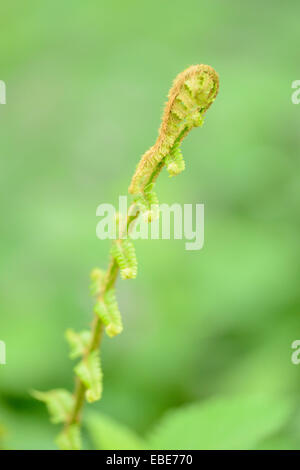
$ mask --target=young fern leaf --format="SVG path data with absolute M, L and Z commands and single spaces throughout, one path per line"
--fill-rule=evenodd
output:
M 89 330 L 85 330 L 79 333 L 77 333 L 73 330 L 72 329 L 68 329 L 65 334 L 65 337 L 70 347 L 70 353 L 69 355 L 71 359 L 75 359 L 76 358 L 84 355 L 89 345 L 91 338 L 91 333 Z
M 127 226 L 126 228 L 127 222 L 127 214 L 121 214 L 120 212 L 116 212 L 115 216 L 116 228 L 116 236 L 117 238 L 122 239 L 126 238 L 127 234 Z
M 165 159 L 165 163 L 170 177 L 175 176 L 181 173 L 185 168 L 185 163 L 182 154 L 180 147 L 179 149 L 180 142 L 176 142 L 173 147 L 170 153 Z
M 116 298 L 116 294 L 115 289 L 109 289 L 104 295 L 104 299 L 100 299 L 97 303 L 94 308 L 95 313 L 97 314 L 102 322 L 105 326 L 106 333 L 109 337 L 113 337 L 119 334 L 123 331 L 123 328 L 121 316 Z
M 33 391 L 32 396 L 38 400 L 44 402 L 48 409 L 50 416 L 50 421 L 55 424 L 58 423 L 63 423 L 67 422 L 70 413 L 74 404 L 74 397 L 71 393 L 66 390 L 62 389 L 57 389 L 46 392 Z
M 97 298 L 94 321 L 89 339 L 86 332 L 78 333 L 68 329 L 67 338 L 71 346 L 71 357 L 84 356 L 74 370 L 77 376 L 74 396 L 63 390 L 54 390 L 46 393 L 34 392 L 36 398 L 46 402 L 54 422 L 65 422 L 65 428 L 58 438 L 58 446 L 63 449 L 81 449 L 79 426 L 85 396 L 88 402 L 99 400 L 102 392 L 102 376 L 99 352 L 103 326 L 109 336 L 114 336 L 122 331 L 121 316 L 117 305 L 114 287 L 117 279 L 119 268 L 122 279 L 134 279 L 137 274 L 137 262 L 133 244 L 127 237 L 141 211 L 148 222 L 153 220 L 157 214 L 153 208 L 159 204 L 154 188 L 155 181 L 165 164 L 171 177 L 183 171 L 185 166 L 180 149 L 181 142 L 191 129 L 202 125 L 204 115 L 216 97 L 219 85 L 218 74 L 208 65 L 196 65 L 190 67 L 178 75 L 170 91 L 156 142 L 142 157 L 134 174 L 128 191 L 135 196 L 134 202 L 129 209 L 127 215 L 115 215 L 119 233 L 117 240 L 112 243 L 111 259 L 106 273 L 98 269 L 93 270 L 91 276 L 92 280 L 91 291 Z
M 101 398 L 102 392 L 102 373 L 100 361 L 100 356 L 98 351 L 93 351 L 77 365 L 74 369 L 76 374 L 84 385 L 86 389 L 86 393 L 85 394 L 87 402 L 91 403 L 97 401 Z
M 56 439 L 56 443 L 60 450 L 80 450 L 81 448 L 81 443 L 80 428 L 79 424 L 72 424 L 67 427 L 58 435 Z
M 136 254 L 134 245 L 133 245 L 132 241 L 127 238 L 127 239 L 122 240 L 122 242 L 124 254 L 127 260 L 132 274 L 132 278 L 136 278 L 137 274 L 137 266 L 138 268 Z
M 137 262 L 134 245 L 132 243 L 128 238 L 123 240 L 116 240 L 112 245 L 111 254 L 118 264 L 119 266 L 122 279 L 132 279 L 136 278 L 137 274 Z
M 159 212 L 158 208 L 159 204 L 158 198 L 154 190 L 154 183 L 148 183 L 145 187 L 142 193 L 136 196 L 134 200 L 137 205 L 142 213 L 145 221 L 150 222 L 157 219 Z
M 219 85 L 218 75 L 210 66 L 204 65 L 196 65 L 190 67 L 178 75 L 173 84 L 168 96 L 168 101 L 165 108 L 159 133 L 156 143 L 143 155 L 130 184 L 129 191 L 132 194 L 142 194 L 147 184 L 155 181 L 165 163 L 165 158 L 172 154 L 175 145 L 180 144 L 183 139 L 193 127 L 197 127 L 202 125 L 204 115 L 216 97 Z M 175 174 L 177 170 L 173 164 L 171 167 L 171 173 Z

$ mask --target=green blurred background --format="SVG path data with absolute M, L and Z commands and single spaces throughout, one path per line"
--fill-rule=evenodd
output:
M 125 194 L 139 156 L 155 142 L 166 95 L 175 75 L 191 64 L 208 63 L 220 74 L 220 94 L 208 113 L 203 129 L 193 131 L 183 144 L 187 171 L 171 181 L 163 171 L 157 186 L 160 203 L 205 203 L 205 247 L 199 252 L 185 251 L 185 241 L 137 241 L 139 272 L 136 282 L 118 282 L 118 295 L 124 322 L 124 333 L 113 340 L 105 339 L 103 345 L 104 392 L 102 401 L 86 409 L 103 412 L 144 436 L 167 410 L 194 402 L 201 403 L 215 396 L 233 397 L 261 393 L 270 398 L 277 396 L 292 404 L 290 416 L 274 437 L 277 448 L 299 446 L 300 424 L 300 368 L 291 363 L 291 341 L 300 338 L 299 296 L 299 146 L 300 106 L 291 104 L 292 81 L 299 79 L 299 1 L 236 2 L 231 0 L 113 1 L 64 1 L 38 2 L 30 0 L 23 3 L 6 1 L 1 4 L 0 79 L 7 83 L 7 105 L 0 105 L 1 179 L 1 203 L 0 288 L 1 304 L 0 339 L 6 342 L 8 364 L 0 366 L 0 425 L 4 428 L 3 447 L 22 449 L 52 449 L 57 428 L 50 424 L 44 406 L 31 398 L 29 391 L 73 386 L 72 366 L 64 338 L 66 328 L 83 329 L 91 322 L 92 302 L 88 289 L 90 268 L 107 265 L 109 242 L 96 239 L 96 207 L 103 202 L 117 204 L 119 194 Z

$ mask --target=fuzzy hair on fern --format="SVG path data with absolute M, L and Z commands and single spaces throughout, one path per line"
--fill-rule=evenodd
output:
M 75 389 L 73 394 L 63 389 L 57 389 L 46 392 L 32 392 L 33 396 L 46 404 L 53 423 L 64 423 L 63 428 L 56 441 L 59 448 L 66 450 L 76 450 L 82 448 L 80 433 L 84 401 L 91 403 L 100 399 L 102 394 L 102 372 L 99 347 L 104 330 L 111 339 L 123 331 L 121 316 L 116 297 L 115 286 L 119 271 L 123 280 L 134 279 L 137 275 L 137 261 L 134 247 L 129 233 L 140 214 L 149 223 L 157 218 L 158 199 L 154 188 L 157 177 L 165 165 L 170 177 L 178 175 L 186 168 L 180 147 L 183 140 L 194 127 L 202 126 L 205 114 L 217 96 L 219 85 L 218 76 L 214 69 L 207 65 L 192 65 L 177 76 L 169 93 L 156 143 L 143 155 L 132 178 L 128 192 L 134 196 L 127 215 L 121 224 L 118 216 L 119 233 L 118 239 L 113 241 L 110 253 L 110 262 L 106 271 L 96 268 L 91 273 L 91 282 L 90 291 L 95 300 L 94 315 L 91 329 L 77 332 L 71 329 L 67 330 L 66 337 L 70 347 L 70 359 L 80 359 L 74 369 L 75 377 Z

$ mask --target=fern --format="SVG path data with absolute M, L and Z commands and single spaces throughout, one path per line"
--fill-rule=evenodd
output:
M 121 316 L 116 298 L 115 289 L 111 289 L 104 294 L 104 300 L 100 299 L 95 306 L 94 311 L 99 317 L 102 322 L 105 326 L 105 331 L 109 337 L 113 337 L 122 332 L 123 328 Z
M 124 218 L 117 214 L 118 238 L 112 243 L 110 263 L 106 272 L 96 268 L 91 272 L 91 293 L 96 299 L 93 324 L 90 332 L 75 333 L 72 329 L 67 331 L 66 337 L 71 347 L 71 358 L 82 356 L 82 361 L 74 368 L 77 379 L 74 396 L 65 391 L 58 390 L 44 393 L 35 392 L 35 397 L 46 403 L 54 422 L 65 422 L 65 428 L 56 441 L 61 449 L 80 449 L 80 423 L 84 401 L 92 402 L 100 399 L 102 391 L 102 375 L 99 350 L 103 329 L 110 338 L 120 333 L 123 328 L 115 293 L 115 284 L 120 270 L 122 279 L 134 279 L 137 275 L 137 261 L 134 247 L 130 237 L 130 230 L 141 213 L 145 220 L 150 222 L 158 216 L 158 200 L 154 187 L 157 178 L 165 165 L 171 177 L 184 171 L 185 165 L 180 149 L 181 142 L 192 128 L 202 126 L 204 119 L 204 115 L 217 96 L 219 84 L 218 75 L 209 65 L 196 65 L 190 67 L 178 75 L 169 93 L 156 143 L 142 157 L 133 176 L 128 192 L 133 195 L 133 202 Z
M 69 355 L 71 359 L 74 359 L 78 357 L 83 356 L 87 349 L 89 345 L 91 337 L 91 333 L 89 330 L 85 330 L 77 334 L 74 330 L 70 329 L 69 328 L 66 332 L 65 336 L 70 346 L 70 355 Z
M 91 274 L 91 278 L 90 291 L 93 296 L 95 296 L 99 295 L 102 286 L 104 281 L 105 276 L 105 272 L 102 270 L 98 268 L 96 268 L 92 270 Z
M 166 157 L 165 162 L 168 171 L 170 176 L 175 176 L 181 173 L 185 168 L 185 164 L 180 147 L 179 148 L 180 142 L 176 142 L 173 147 L 169 155 Z
M 216 97 L 218 90 L 218 77 L 215 71 L 211 67 L 204 65 L 198 65 L 190 67 L 179 75 L 175 80 L 168 96 L 168 101 L 163 116 L 158 138 L 156 142 L 143 156 L 132 179 L 129 191 L 132 195 L 142 193 L 146 185 L 151 181 L 157 177 L 164 164 L 164 159 L 172 152 L 174 145 L 181 142 L 191 129 L 202 125 L 204 115 Z
M 79 424 L 72 424 L 68 426 L 58 435 L 56 439 L 56 443 L 61 450 L 80 450 L 81 448 L 81 442 L 80 429 Z
M 119 266 L 122 279 L 132 279 L 136 278 L 137 274 L 137 263 L 134 245 L 132 243 L 128 238 L 123 240 L 118 240 L 114 242 L 111 249 L 111 253 L 114 258 Z
M 76 374 L 84 385 L 86 390 L 85 394 L 86 396 L 86 400 L 90 403 L 94 402 L 100 399 L 102 394 L 102 373 L 100 361 L 100 356 L 98 351 L 93 351 L 77 365 L 74 369 Z
M 61 423 L 65 422 L 68 418 L 70 412 L 74 403 L 74 397 L 71 393 L 66 390 L 62 389 L 57 389 L 51 391 L 45 392 L 33 391 L 32 394 L 37 400 L 42 401 L 46 404 L 49 412 L 51 421 L 54 423 Z

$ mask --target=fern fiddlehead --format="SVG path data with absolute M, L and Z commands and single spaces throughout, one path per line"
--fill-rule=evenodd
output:
M 72 359 L 81 358 L 75 369 L 76 382 L 74 394 L 62 389 L 58 389 L 47 392 L 33 392 L 34 397 L 46 403 L 53 423 L 64 423 L 64 428 L 56 440 L 60 449 L 81 449 L 80 434 L 81 414 L 85 400 L 90 403 L 100 399 L 102 392 L 102 374 L 99 347 L 104 329 L 108 337 L 113 337 L 122 332 L 122 321 L 116 298 L 115 285 L 119 270 L 123 279 L 134 279 L 137 274 L 137 262 L 133 244 L 129 236 L 132 225 L 141 213 L 149 223 L 157 217 L 158 198 L 154 190 L 155 181 L 165 165 L 171 177 L 184 171 L 185 165 L 180 147 L 182 141 L 192 128 L 201 126 L 206 112 L 218 94 L 219 83 L 218 74 L 208 65 L 196 65 L 188 68 L 177 76 L 169 93 L 156 143 L 142 157 L 133 176 L 128 192 L 134 196 L 132 205 L 129 210 L 118 239 L 112 242 L 110 263 L 106 272 L 96 268 L 91 273 L 91 293 L 96 299 L 92 328 L 78 333 L 67 329 L 66 337 L 71 349 L 70 355 Z
M 167 103 L 163 115 L 158 137 L 156 143 L 143 155 L 141 160 L 132 179 L 129 191 L 132 194 L 139 194 L 144 192 L 147 184 L 154 182 L 165 163 L 171 175 L 177 174 L 184 169 L 179 148 L 181 142 L 193 127 L 198 127 L 202 125 L 204 115 L 214 100 L 218 92 L 219 83 L 217 74 L 210 66 L 204 65 L 197 65 L 190 67 L 178 75 L 169 93 Z

